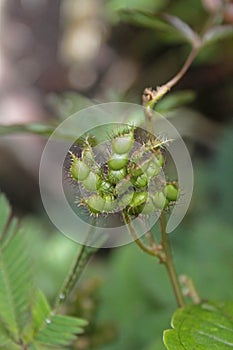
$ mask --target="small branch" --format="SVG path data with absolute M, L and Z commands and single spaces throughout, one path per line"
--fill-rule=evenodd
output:
M 156 245 L 154 239 L 153 242 L 150 246 L 145 245 L 143 242 L 138 236 L 133 226 L 129 217 L 123 212 L 122 215 L 123 215 L 123 219 L 128 228 L 129 232 L 137 245 L 138 245 L 140 249 L 148 254 L 159 258 L 160 263 L 164 262 L 165 257 L 161 248 L 161 245 Z
M 67 297 L 71 292 L 76 284 L 84 269 L 90 258 L 98 249 L 98 248 L 91 247 L 84 244 L 83 244 L 78 254 L 75 258 L 71 266 L 70 271 L 67 278 L 64 283 L 56 299 L 54 309 L 55 313 L 59 308 L 60 306 L 67 298 Z M 87 237 L 86 241 L 87 241 L 90 235 L 94 228 L 94 227 L 91 226 L 89 233 L 88 232 Z
M 167 83 L 165 85 L 169 90 L 178 83 L 185 74 L 191 65 L 197 54 L 199 50 L 199 46 L 198 46 L 194 48 L 193 49 L 188 57 L 180 71 Z
M 142 241 L 138 236 L 131 222 L 130 218 L 123 211 L 123 218 L 126 225 L 132 237 L 141 250 L 148 254 L 159 258 L 160 263 L 164 264 L 166 267 L 171 281 L 175 296 L 176 296 L 177 303 L 179 307 L 184 307 L 185 304 L 181 289 L 175 269 L 171 251 L 170 245 L 166 231 L 166 219 L 164 211 L 161 213 L 160 220 L 161 232 L 162 240 L 162 244 L 156 246 L 154 239 L 152 239 L 151 232 L 149 233 L 150 239 L 150 246 L 145 245 Z
M 28 345 L 25 344 L 21 338 L 18 343 L 20 346 L 22 350 L 27 350 L 28 349 Z
M 145 113 L 147 117 L 147 123 L 150 123 L 151 114 L 150 110 L 154 108 L 155 104 L 168 92 L 169 92 L 171 88 L 177 84 L 185 74 L 191 65 L 193 61 L 198 53 L 200 48 L 200 43 L 198 43 L 192 50 L 189 55 L 184 64 L 178 73 L 171 79 L 166 83 L 155 90 L 151 88 L 146 88 L 144 91 L 142 99 L 143 105 L 145 109 Z
M 195 304 L 199 304 L 201 301 L 201 299 L 196 289 L 192 279 L 189 277 L 185 275 L 181 275 L 179 279 L 182 286 L 183 286 L 184 290 L 184 292 L 183 292 L 185 296 L 190 297 Z
M 176 297 L 177 303 L 179 307 L 183 307 L 186 305 L 185 304 L 178 278 L 174 265 L 170 244 L 166 230 L 166 217 L 164 211 L 161 214 L 160 219 L 160 223 L 162 240 L 162 244 L 166 258 L 166 260 L 164 263 L 167 269 L 172 286 Z

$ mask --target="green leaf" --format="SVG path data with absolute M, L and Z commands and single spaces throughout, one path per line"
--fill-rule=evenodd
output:
M 6 331 L 4 326 L 0 321 L 0 348 L 4 348 L 5 345 L 5 348 L 10 341 L 9 336 Z
M 182 309 L 178 309 L 175 313 L 172 320 L 172 330 L 166 330 L 164 333 L 164 344 L 168 350 L 191 350 L 195 349 L 202 350 L 207 350 L 211 349 L 220 350 L 225 350 L 232 349 L 233 345 L 233 302 L 221 302 L 217 303 L 213 302 L 209 302 L 198 305 L 190 305 Z
M 139 25 L 140 26 L 146 27 L 159 30 L 171 32 L 171 26 L 165 21 L 160 17 L 153 14 L 152 13 L 141 10 L 130 10 L 126 9 L 120 11 L 120 15 L 121 19 L 127 22 Z
M 122 0 L 109 0 L 106 5 L 108 9 L 114 12 L 118 11 L 121 9 L 140 9 L 142 10 L 146 8 L 150 10 L 158 10 L 166 6 L 167 0 L 146 0 L 142 2 L 141 0 L 126 0 L 128 1 Z
M 120 12 L 120 14 L 122 19 L 128 22 L 139 25 L 145 27 L 151 28 L 166 33 L 168 39 L 174 40 L 178 38 L 182 42 L 189 42 L 194 46 L 201 41 L 200 39 L 197 33 L 196 33 L 184 22 L 177 17 L 166 14 L 159 15 L 159 14 L 155 15 L 151 13 L 145 11 L 135 10 L 124 10 Z
M 166 96 L 156 104 L 156 111 L 160 112 L 161 113 L 167 112 L 190 103 L 195 100 L 195 94 L 193 91 L 185 90 L 183 91 L 181 91 L 175 92 L 167 96 Z
M 18 133 L 26 133 L 39 135 L 46 136 L 50 136 L 53 132 L 56 126 L 57 125 L 53 125 L 38 123 L 29 123 L 25 124 L 20 124 L 4 125 L 0 125 L 0 135 L 6 135 Z
M 45 297 L 42 292 L 38 292 L 37 298 L 36 299 L 35 304 L 32 310 L 32 313 L 34 325 L 34 334 L 37 334 L 46 321 L 46 319 L 50 316 L 51 310 L 51 309 Z
M 27 255 L 28 248 L 25 241 L 25 234 L 26 226 L 19 227 L 17 221 L 12 219 L 10 207 L 8 202 L 4 196 L 0 194 L 0 294 L 0 347 L 9 350 L 23 349 L 21 344 L 28 344 L 31 349 L 43 350 L 66 346 L 75 339 L 78 334 L 84 332 L 82 327 L 86 325 L 86 321 L 78 318 L 54 314 L 45 297 L 41 292 L 36 292 L 34 287 L 28 254 Z M 32 294 L 36 295 L 35 302 L 32 303 Z
M 4 196 L 0 194 L 0 240 L 1 238 L 1 237 L 4 233 L 8 222 L 10 218 L 11 213 L 11 209 L 9 204 L 5 196 Z
M 211 44 L 217 41 L 224 39 L 228 37 L 232 37 L 233 35 L 233 26 L 231 25 L 221 25 L 210 28 L 206 33 L 205 33 L 202 39 L 204 45 Z
M 163 16 L 167 22 L 171 24 L 177 31 L 186 41 L 191 43 L 194 46 L 200 42 L 200 38 L 198 34 L 192 30 L 190 26 L 177 17 L 176 16 L 172 16 L 168 14 L 163 14 Z
M 33 134 L 42 136 L 47 137 L 51 136 L 55 131 L 58 124 L 55 123 L 50 125 L 51 124 L 30 123 L 26 123 L 28 124 L 15 124 L 4 126 L 6 125 L 0 125 L 0 136 L 2 135 L 19 134 Z M 74 130 L 73 125 L 71 127 L 63 128 L 60 132 L 56 132 L 56 137 L 64 139 L 73 139 L 74 136 L 76 136 L 76 130 Z
M 27 253 L 26 245 L 24 239 L 24 231 L 18 228 L 15 221 L 11 221 L 9 216 L 10 208 L 8 203 L 3 195 L 0 195 L 0 208 L 1 218 L 0 220 L 2 229 L 0 233 L 0 314 L 0 319 L 9 338 L 16 342 L 19 340 L 21 331 L 26 324 L 30 310 L 30 306 L 32 286 L 32 278 L 29 260 Z M 2 226 L 5 221 L 5 227 Z
M 60 94 L 51 94 L 49 97 L 49 105 L 55 110 L 56 114 L 59 118 L 59 119 L 63 120 L 72 115 L 83 109 L 87 108 L 94 105 L 98 103 L 97 101 L 93 101 L 82 95 L 77 93 L 78 92 L 74 92 L 68 91 L 70 92 L 64 92 Z
M 34 325 L 32 345 L 35 345 L 35 349 L 40 349 L 40 344 L 45 344 L 57 347 L 62 346 L 68 346 L 72 341 L 76 339 L 77 335 L 83 332 L 83 327 L 88 324 L 85 320 L 69 316 L 59 315 L 53 313 L 45 297 L 42 292 L 39 292 L 34 306 L 32 312 Z

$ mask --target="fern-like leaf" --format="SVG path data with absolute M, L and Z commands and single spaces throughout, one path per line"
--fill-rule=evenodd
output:
M 0 314 L 0 320 L 8 337 L 16 343 L 20 343 L 20 334 L 27 321 L 30 310 L 30 297 L 32 289 L 32 280 L 29 260 L 26 249 L 23 235 L 24 231 L 17 228 L 16 221 L 11 219 L 10 208 L 8 203 L 4 196 L 0 194 L 0 225 L 1 229 L 0 236 Z
M 19 227 L 17 220 L 12 217 L 10 207 L 5 197 L 0 194 L 0 349 L 9 350 L 20 350 L 24 349 L 37 350 L 43 350 L 63 348 L 67 346 L 83 331 L 82 327 L 86 325 L 86 321 L 78 318 L 56 314 L 52 312 L 51 308 L 45 296 L 34 287 L 30 265 L 30 260 L 27 253 L 28 249 L 25 239 L 25 226 Z M 33 304 L 32 300 L 32 296 L 35 301 Z
M 4 324 L 0 321 L 0 349 L 9 350 L 21 350 L 22 348 L 21 346 L 17 344 L 13 341 L 10 338 L 9 334 L 5 328 Z
M 32 344 L 35 349 L 41 349 L 40 345 L 46 344 L 53 347 L 62 347 L 67 346 L 76 338 L 78 334 L 82 333 L 83 331 L 82 327 L 88 323 L 81 319 L 73 317 L 61 315 L 54 314 L 51 309 L 45 297 L 42 292 L 39 292 L 37 298 L 37 299 L 32 311 L 34 325 L 33 338 Z

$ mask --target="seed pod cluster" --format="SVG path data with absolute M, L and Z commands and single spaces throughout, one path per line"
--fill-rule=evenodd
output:
M 161 149 L 159 140 L 150 138 L 142 143 L 135 142 L 135 127 L 129 126 L 111 137 L 108 156 L 104 163 L 98 164 L 98 155 L 94 153 L 94 150 L 87 140 L 83 143 L 81 155 L 77 156 L 74 152 L 70 152 L 71 162 L 69 169 L 69 173 L 74 182 L 80 184 L 82 189 L 79 203 L 88 209 L 91 215 L 107 214 L 125 211 L 129 215 L 135 216 L 139 214 L 148 215 L 156 211 L 166 208 L 177 200 L 179 195 L 177 184 L 159 180 L 164 164 L 164 157 Z

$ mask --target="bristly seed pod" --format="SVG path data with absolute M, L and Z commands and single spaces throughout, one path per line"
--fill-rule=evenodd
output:
M 161 170 L 161 167 L 155 159 L 153 159 L 153 160 L 149 162 L 147 169 L 146 168 L 145 172 L 149 179 L 150 178 L 151 178 L 159 174 Z
M 99 178 L 98 181 L 97 185 L 97 189 L 99 193 L 111 193 L 112 191 L 112 185 L 108 182 L 106 181 L 101 178 Z
M 125 178 L 127 174 L 127 171 L 125 167 L 119 170 L 112 170 L 110 169 L 108 173 L 108 179 L 110 183 L 114 185 L 116 184 Z
M 112 140 L 112 151 L 117 154 L 122 154 L 129 153 L 132 148 L 134 141 L 133 133 L 131 133 L 127 135 L 122 135 Z
M 90 170 L 86 163 L 78 158 L 73 154 L 71 152 L 72 159 L 72 163 L 70 167 L 70 173 L 72 178 L 78 181 L 82 181 L 86 179 L 90 172 Z
M 133 198 L 130 203 L 130 206 L 127 208 L 128 214 L 133 215 L 137 215 L 141 213 L 142 212 L 148 197 L 148 192 L 135 192 Z
M 69 170 L 72 178 L 81 183 L 83 187 L 82 198 L 80 203 L 88 208 L 91 215 L 108 214 L 125 211 L 128 215 L 148 215 L 166 209 L 170 203 L 176 201 L 179 195 L 178 189 L 176 183 L 164 183 L 160 178 L 160 174 L 164 165 L 164 157 L 162 153 L 162 143 L 156 138 L 152 138 L 144 132 L 143 139 L 140 139 L 140 132 L 132 126 L 128 128 L 123 128 L 114 135 L 109 143 L 112 149 L 107 148 L 106 152 L 93 151 L 92 145 L 87 137 L 83 143 L 83 147 L 78 157 L 70 152 L 72 162 Z M 139 139 L 142 141 L 135 145 L 133 143 Z
M 85 200 L 84 203 L 85 204 L 86 204 L 91 213 L 95 215 L 98 214 L 103 211 L 105 203 L 105 200 L 100 196 L 96 194 L 93 195 Z
M 144 215 L 148 215 L 153 213 L 158 209 L 156 209 L 152 199 L 153 198 L 149 197 L 146 202 L 142 210 L 142 214 Z
M 82 183 L 86 190 L 90 191 L 93 192 L 91 191 L 96 191 L 97 189 L 97 185 L 99 180 L 99 176 L 96 174 L 92 172 L 90 172 L 88 176 L 85 180 L 82 181 Z
M 165 196 L 163 193 L 164 192 L 156 192 L 152 197 L 153 202 L 156 208 L 156 209 L 163 210 L 167 205 L 168 204 Z
M 127 164 L 129 160 L 128 158 L 128 154 L 117 154 L 113 153 L 111 156 L 111 157 L 108 162 L 109 169 L 114 170 L 119 170 L 125 167 Z
M 179 192 L 177 188 L 174 184 L 167 184 L 164 189 L 164 193 L 166 197 L 169 201 L 176 201 L 178 198 Z
M 117 202 L 114 197 L 115 196 L 110 195 L 106 195 L 104 198 L 105 202 L 104 206 L 103 211 L 109 213 L 114 212 L 117 206 Z
M 134 208 L 139 206 L 146 202 L 148 196 L 148 192 L 134 192 L 133 198 L 132 199 L 130 203 L 130 206 Z
M 140 188 L 146 187 L 148 184 L 148 178 L 146 174 L 141 174 L 143 175 L 138 176 L 133 183 L 135 187 Z
M 129 191 L 129 192 L 121 196 L 118 201 L 118 205 L 120 209 L 123 209 L 130 205 L 130 204 L 132 200 L 134 195 L 134 191 Z
M 160 167 L 163 167 L 165 163 L 165 160 L 163 154 L 160 152 L 161 153 L 157 154 L 156 158 Z

